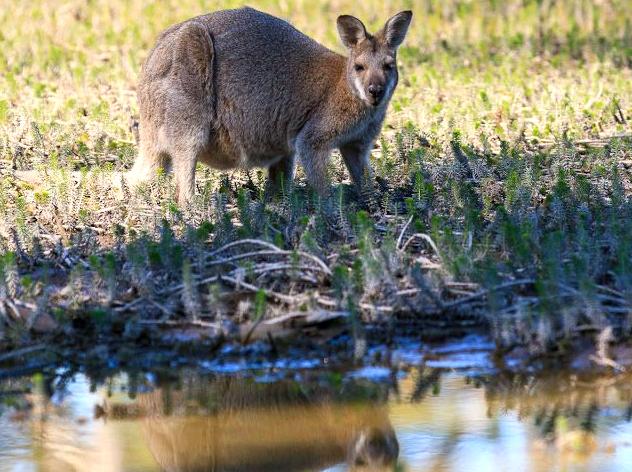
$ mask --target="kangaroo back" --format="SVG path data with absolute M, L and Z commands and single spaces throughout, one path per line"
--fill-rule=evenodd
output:
M 215 57 L 213 41 L 208 27 L 201 21 L 195 19 L 173 26 L 160 35 L 156 45 L 151 51 L 144 63 L 139 84 L 139 99 L 141 106 L 141 121 L 143 112 L 150 112 L 157 111 L 164 107 L 162 103 L 156 103 L 156 98 L 166 99 L 166 95 L 176 95 L 181 93 L 207 105 L 211 104 L 214 93 L 214 83 L 213 72 Z M 169 80 L 162 89 L 161 97 L 155 97 L 156 82 Z

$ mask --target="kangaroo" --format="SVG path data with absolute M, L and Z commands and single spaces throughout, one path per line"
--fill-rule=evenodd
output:
M 369 34 L 361 20 L 345 14 L 337 18 L 338 33 L 349 53 L 348 58 L 333 52 L 305 35 L 283 20 L 251 8 L 216 11 L 167 28 L 161 35 L 143 65 L 138 88 L 140 115 L 140 152 L 127 178 L 131 185 L 150 178 L 161 168 L 174 171 L 178 203 L 184 204 L 194 196 L 196 163 L 201 162 L 217 169 L 268 167 L 268 189 L 274 191 L 293 182 L 297 156 L 303 166 L 308 183 L 322 196 L 329 192 L 329 183 L 326 167 L 331 151 L 339 149 L 354 184 L 359 187 L 371 181 L 369 156 L 383 123 L 387 107 L 398 81 L 396 54 L 405 37 L 412 18 L 412 11 L 403 11 L 390 18 L 377 34 Z
M 331 394 L 331 390 L 314 386 L 307 394 L 296 389 L 292 382 L 280 382 L 263 385 L 236 378 L 205 380 L 191 377 L 181 389 L 172 389 L 167 385 L 152 392 L 139 394 L 134 404 L 125 406 L 133 410 L 129 413 L 143 415 L 142 431 L 149 450 L 162 470 L 169 471 L 291 472 L 323 470 L 345 461 L 349 471 L 393 471 L 399 455 L 399 444 L 384 402 L 374 397 L 371 402 L 355 402 L 351 405 Z M 200 400 L 197 412 L 191 415 L 191 408 L 179 408 Z M 387 390 L 382 388 L 374 392 L 381 397 Z

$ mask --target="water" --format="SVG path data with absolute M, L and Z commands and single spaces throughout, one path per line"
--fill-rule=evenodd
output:
M 497 372 L 467 376 L 461 371 L 426 366 L 398 371 L 378 367 L 344 371 L 299 370 L 249 373 L 241 371 L 230 376 L 185 369 L 169 373 L 120 373 L 94 381 L 83 375 L 59 371 L 49 379 L 41 375 L 3 381 L 0 388 L 0 471 L 251 471 L 477 471 L 632 471 L 632 399 L 630 377 L 588 376 L 583 378 L 563 372 L 538 377 Z

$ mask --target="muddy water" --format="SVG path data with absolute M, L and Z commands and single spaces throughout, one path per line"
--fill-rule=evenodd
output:
M 86 375 L 58 372 L 50 377 L 39 375 L 0 382 L 0 470 L 5 471 L 329 471 L 362 470 L 385 471 L 632 471 L 632 384 L 630 378 L 601 376 L 580 377 L 563 373 L 535 377 L 499 373 L 469 377 L 460 372 L 426 367 L 386 375 L 379 369 L 348 372 L 289 371 L 281 381 L 264 373 L 221 376 L 186 369 L 168 379 L 152 373 L 118 374 L 93 382 Z

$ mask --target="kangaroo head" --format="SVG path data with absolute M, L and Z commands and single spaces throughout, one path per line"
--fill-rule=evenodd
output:
M 368 427 L 361 430 L 354 440 L 349 450 L 348 462 L 353 472 L 376 471 L 383 471 L 392 470 L 397 460 L 399 453 L 399 444 L 393 430 L 390 426 L 386 428 L 382 427 Z
M 337 24 L 338 31 L 342 41 L 349 51 L 349 55 L 347 63 L 347 79 L 351 89 L 356 96 L 369 106 L 376 107 L 383 103 L 388 103 L 398 80 L 398 74 L 396 60 L 396 51 L 404 39 L 412 18 L 412 11 L 403 11 L 390 18 L 379 32 L 373 35 L 369 34 L 361 21 L 353 16 L 345 15 L 338 17 Z

